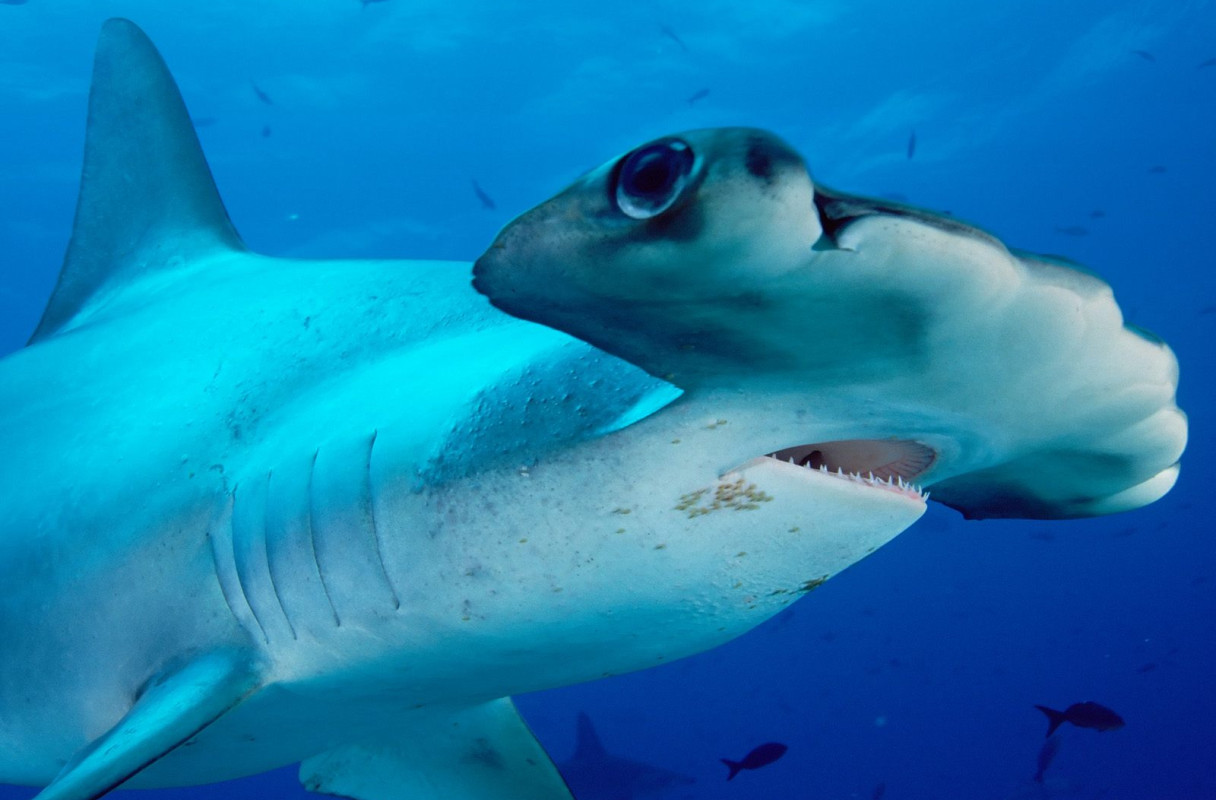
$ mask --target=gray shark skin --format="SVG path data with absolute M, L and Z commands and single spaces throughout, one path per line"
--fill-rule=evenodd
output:
M 510 695 L 635 670 L 708 649 L 745 632 L 894 537 L 923 514 L 922 476 L 962 481 L 975 498 L 1011 493 L 1009 457 L 1055 446 L 1071 455 L 1065 498 L 1038 493 L 1036 510 L 1066 516 L 1136 507 L 1168 491 L 1185 438 L 1185 420 L 1172 402 L 1178 369 L 1168 348 L 1123 331 L 1110 291 L 1059 266 L 1041 268 L 1106 343 L 1074 336 L 1078 325 L 1055 323 L 1053 296 L 1029 299 L 999 273 L 988 299 L 1014 295 L 1027 325 L 1046 326 L 1019 361 L 985 367 L 992 380 L 944 380 L 932 346 L 914 364 L 838 335 L 802 354 L 786 344 L 804 322 L 776 306 L 672 304 L 664 291 L 636 303 L 628 333 L 613 332 L 631 306 L 608 302 L 584 339 L 499 312 L 471 288 L 469 264 L 414 261 L 307 261 L 270 258 L 247 251 L 227 217 L 176 87 L 154 47 L 132 22 L 109 20 L 98 43 L 77 219 L 58 286 L 28 347 L 0 361 L 0 638 L 0 781 L 43 786 L 42 800 L 92 799 L 116 787 L 192 786 L 298 762 L 306 789 L 364 800 L 415 797 L 568 800 L 571 793 L 508 699 Z M 753 133 L 726 130 L 698 134 L 696 191 L 677 204 L 682 213 L 702 203 L 706 223 L 732 206 L 753 224 L 751 237 L 727 242 L 736 225 L 635 229 L 625 220 L 601 215 L 622 254 L 637 245 L 639 258 L 612 266 L 677 269 L 690 253 L 712 281 L 738 267 L 744 284 L 760 239 L 782 254 L 817 241 L 819 228 L 784 239 L 812 208 L 809 182 L 791 196 L 762 173 L 749 184 L 732 144 Z M 984 266 L 994 244 L 974 238 L 931 240 L 922 224 L 849 209 L 838 214 L 837 245 L 883 254 L 894 268 L 914 265 L 926 240 L 954 278 L 970 256 Z M 585 241 L 585 221 L 525 236 L 526 214 L 478 265 L 480 285 L 494 297 L 519 276 L 521 243 L 547 268 L 552 248 Z M 1048 419 L 1022 420 L 1015 382 L 1093 405 L 1067 417 L 1081 429 L 1066 437 Z M 963 316 L 946 280 L 922 286 L 924 302 L 940 294 L 952 331 L 994 351 L 987 305 Z M 717 326 L 717 351 L 690 351 L 654 329 L 654 312 L 685 324 L 694 313 Z M 1038 369 L 1031 357 L 1044 340 L 1088 360 L 1088 373 Z M 838 299 L 851 311 L 883 310 L 870 283 L 839 275 Z M 738 351 L 735 338 L 758 323 L 779 347 L 764 357 Z M 549 287 L 586 300 L 578 274 L 603 262 L 597 252 Z M 781 285 L 821 298 L 823 286 Z M 908 414 L 887 388 L 908 393 Z
M 651 764 L 615 755 L 605 749 L 590 718 L 584 711 L 577 716 L 577 735 L 575 752 L 569 760 L 558 764 L 559 771 L 576 793 L 577 800 L 641 800 L 672 791 L 675 787 L 688 786 L 696 782 L 692 777 Z
M 819 466 L 911 478 L 967 517 L 1069 518 L 1111 513 L 1154 502 L 1174 485 L 1187 433 L 1186 418 L 1174 403 L 1179 368 L 1171 351 L 1154 335 L 1126 325 L 1109 285 L 1059 259 L 1012 251 L 993 236 L 956 220 L 898 204 L 853 196 L 815 184 L 800 155 L 770 132 L 748 129 L 713 129 L 662 137 L 594 169 L 558 196 L 512 221 L 475 265 L 475 286 L 506 312 L 564 330 L 691 392 L 750 393 L 773 410 L 802 406 L 808 419 L 802 435 L 778 441 L 774 454 Z

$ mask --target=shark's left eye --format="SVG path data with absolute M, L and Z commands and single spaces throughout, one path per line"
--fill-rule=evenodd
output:
M 683 191 L 694 162 L 694 153 L 687 143 L 677 139 L 666 139 L 640 148 L 627 155 L 620 163 L 616 174 L 614 195 L 617 206 L 623 213 L 635 219 L 649 219 L 670 208 Z

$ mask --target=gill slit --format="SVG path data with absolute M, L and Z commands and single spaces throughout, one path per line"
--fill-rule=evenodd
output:
M 390 591 L 395 610 L 400 610 L 401 604 L 398 593 L 383 558 L 383 546 L 376 516 L 376 506 L 373 488 L 372 471 L 373 454 L 379 430 L 374 430 L 370 439 L 365 469 L 367 506 L 366 511 L 370 523 L 377 561 L 380 567 L 384 580 Z
M 273 469 L 267 472 L 267 490 L 265 494 L 265 507 L 262 514 L 263 523 L 261 533 L 263 547 L 266 553 L 266 561 L 268 577 L 273 593 L 291 633 L 293 640 L 298 640 L 298 635 L 296 630 L 284 603 L 275 579 L 275 570 L 270 563 L 269 551 L 268 528 L 270 497 L 270 484 L 273 478 Z
M 308 484 L 308 539 L 311 553 L 317 569 L 323 591 L 330 606 L 336 627 L 341 627 L 341 621 L 325 578 L 325 573 L 317 553 L 315 537 L 315 528 L 316 504 L 314 494 L 314 483 L 315 469 L 319 454 L 319 448 L 314 453 L 309 469 Z
M 240 488 L 239 484 L 234 486 L 231 494 L 232 502 L 232 511 L 229 524 L 231 533 L 230 540 L 237 583 L 246 607 L 261 632 L 264 642 L 269 645 L 269 636 L 265 627 L 258 614 L 254 604 L 250 599 L 251 587 L 246 586 L 243 576 L 244 571 L 241 566 L 243 562 L 237 549 L 236 511 L 237 493 Z

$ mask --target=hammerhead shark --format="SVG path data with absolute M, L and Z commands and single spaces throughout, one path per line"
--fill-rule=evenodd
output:
M 1109 286 L 1063 263 L 1012 252 L 994 238 L 954 221 L 817 187 L 799 156 L 773 134 L 749 129 L 703 130 L 654 141 L 615 159 L 509 225 L 478 262 L 291 260 L 250 253 L 230 223 L 175 84 L 152 44 L 130 21 L 105 23 L 97 49 L 76 221 L 59 281 L 28 346 L 0 362 L 0 781 L 43 787 L 41 800 L 84 800 L 116 788 L 204 784 L 298 762 L 306 789 L 364 800 L 410 797 L 569 800 L 570 791 L 511 703 L 510 695 L 636 670 L 705 650 L 743 633 L 896 536 L 925 512 L 926 491 L 970 516 L 1077 517 L 1137 508 L 1173 486 L 1187 426 L 1174 401 L 1178 364 L 1163 342 L 1124 325 Z

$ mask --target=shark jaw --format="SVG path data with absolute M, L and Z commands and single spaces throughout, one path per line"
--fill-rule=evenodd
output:
M 802 159 L 789 145 L 764 130 L 730 128 L 687 132 L 649 142 L 591 171 L 564 191 L 511 222 L 474 266 L 474 286 L 507 313 L 567 331 L 695 394 L 707 391 L 786 397 L 788 408 L 804 408 L 813 438 L 788 429 L 770 453 L 844 472 L 916 481 L 968 517 L 1066 518 L 1124 511 L 1158 499 L 1173 485 L 1187 434 L 1186 417 L 1175 404 L 1179 365 L 1163 342 L 1125 324 L 1109 285 L 1057 259 L 1008 250 L 997 238 L 952 218 L 837 192 L 814 183 Z

